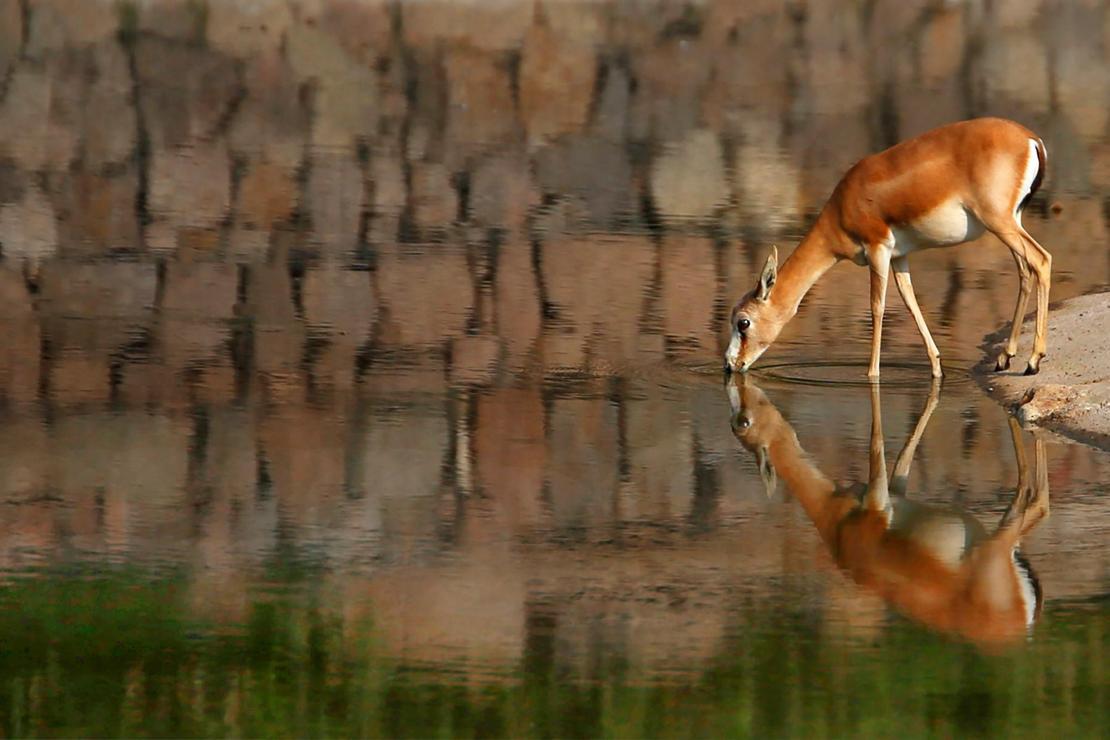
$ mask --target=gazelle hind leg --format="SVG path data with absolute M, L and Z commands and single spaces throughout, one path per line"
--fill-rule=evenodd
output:
M 1041 360 L 1046 355 L 1048 307 L 1051 278 L 1052 255 L 1040 245 L 1011 217 L 1007 224 L 997 226 L 987 222 L 987 227 L 1017 256 L 1021 256 L 1037 276 L 1037 300 L 1036 327 L 1033 348 L 1025 374 L 1030 375 L 1038 373 Z
M 1037 275 L 1037 301 L 1036 330 L 1033 349 L 1025 375 L 1036 374 L 1039 370 L 1039 365 L 1047 351 L 1048 312 L 1050 294 L 1052 258 L 1051 254 L 1023 229 L 1019 225 L 1019 230 L 1022 237 L 1032 248 L 1028 255 L 1037 254 L 1040 262 L 1029 260 Z
M 1019 289 L 1009 338 L 1007 344 L 996 360 L 995 371 L 1002 371 L 1009 368 L 1011 359 L 1015 356 L 1028 301 L 1032 286 L 1032 275 L 1028 264 L 1023 254 L 1010 250 L 1019 271 Z
M 1010 415 L 1007 419 L 1014 451 L 1018 472 L 1018 480 L 1013 498 L 1003 515 L 998 528 L 1004 529 L 1011 525 L 1013 521 L 1021 516 L 1022 511 L 1026 508 L 1031 492 L 1031 487 L 1029 481 L 1028 462 L 1022 437 L 1021 428 L 1016 418 Z
M 909 271 L 908 257 L 904 256 L 892 260 L 896 284 L 903 301 L 911 313 L 924 343 L 929 359 L 933 378 L 941 378 L 943 373 L 940 361 L 940 353 L 930 333 L 916 298 Z
M 1031 478 L 1020 426 L 1013 416 L 1008 418 L 1018 469 L 1018 482 L 1012 502 L 1002 517 L 996 532 L 997 536 L 1004 536 L 1016 543 L 1042 519 L 1049 513 L 1049 491 L 1047 457 L 1044 441 L 1041 435 L 1034 434 L 1034 470 Z
M 1036 515 L 1032 521 L 1028 523 L 1022 533 L 1023 536 L 1037 521 L 1048 516 L 1050 510 L 1049 497 L 1049 481 L 1048 474 L 1047 453 L 1043 436 L 1035 432 L 1034 441 L 1034 456 L 1037 469 L 1034 484 L 1034 493 L 1031 508 L 1035 509 Z

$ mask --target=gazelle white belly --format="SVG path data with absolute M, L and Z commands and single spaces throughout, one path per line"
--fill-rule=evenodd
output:
M 900 227 L 891 228 L 894 258 L 904 256 L 916 250 L 953 245 L 976 239 L 984 233 L 985 226 L 957 200 L 952 198 L 915 221 Z
M 971 548 L 986 538 L 986 534 L 979 522 L 965 513 L 920 503 L 906 499 L 895 499 L 893 507 L 893 514 L 890 526 L 891 532 L 914 544 L 940 562 L 955 568 Z

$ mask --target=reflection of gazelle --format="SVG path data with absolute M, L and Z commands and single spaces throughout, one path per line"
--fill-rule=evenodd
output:
M 1047 320 L 1052 256 L 1024 230 L 1020 215 L 1043 178 L 1046 161 L 1045 145 L 1035 134 L 1015 122 L 996 118 L 981 118 L 940 127 L 861 160 L 842 177 L 808 234 L 778 270 L 776 250 L 772 250 L 755 289 L 734 305 L 730 319 L 731 340 L 726 355 L 726 369 L 745 371 L 777 337 L 784 325 L 794 316 L 804 295 L 825 272 L 844 258 L 869 267 L 872 338 L 868 377 L 878 377 L 882 326 L 889 270 L 893 266 L 895 281 L 923 339 L 935 378 L 942 374 L 939 351 L 928 330 L 910 281 L 908 256 L 916 250 L 967 243 L 989 230 L 1009 248 L 1019 269 L 1020 285 L 1009 341 L 995 364 L 998 370 L 1006 369 L 1015 353 L 1033 277 L 1037 280 L 1037 306 L 1034 345 L 1025 374 L 1035 374 L 1046 351 Z
M 1010 420 L 1020 478 L 1013 500 L 994 532 L 990 534 L 966 511 L 917 503 L 904 497 L 912 457 L 937 402 L 939 387 L 935 382 L 923 412 L 895 464 L 892 478 L 888 480 L 884 453 L 878 385 L 871 388 L 872 418 L 868 483 L 848 490 L 839 488 L 810 462 L 790 425 L 756 386 L 734 378 L 729 383 L 733 433 L 744 447 L 756 453 L 765 486 L 774 487 L 776 473 L 800 503 L 839 564 L 859 584 L 875 592 L 901 612 L 937 630 L 958 635 L 979 643 L 1001 642 L 1022 635 L 1036 618 L 1042 595 L 1033 571 L 1017 550 L 1022 537 L 1049 512 L 1047 466 L 1043 440 L 1035 440 L 1035 478 L 1031 480 L 1017 422 Z

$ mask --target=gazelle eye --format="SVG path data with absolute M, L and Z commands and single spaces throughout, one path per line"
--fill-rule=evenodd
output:
M 745 333 L 750 326 L 750 320 L 746 318 L 742 318 L 737 321 L 736 325 L 738 333 Z
M 738 429 L 743 430 L 747 430 L 751 425 L 751 419 L 745 416 L 740 416 L 736 421 L 736 425 Z

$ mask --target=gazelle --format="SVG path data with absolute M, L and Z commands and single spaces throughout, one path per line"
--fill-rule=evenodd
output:
M 938 400 L 939 382 L 934 382 L 925 407 L 897 460 L 891 480 L 887 478 L 878 384 L 871 386 L 871 432 L 869 450 L 869 478 L 866 484 L 840 489 L 809 460 L 790 425 L 752 381 L 734 376 L 728 385 L 733 433 L 745 448 L 756 453 L 763 482 L 772 491 L 778 475 L 804 509 L 838 564 L 855 582 L 875 593 L 907 616 L 932 628 L 985 645 L 1002 643 L 1024 635 L 1039 615 L 1041 592 L 1038 581 L 1018 549 L 1021 540 L 1049 511 L 1046 453 L 1042 439 L 1035 439 L 1035 479 L 1030 480 L 1020 429 L 1011 416 L 1010 427 L 1018 463 L 1019 482 L 1010 506 L 991 535 L 966 511 L 916 503 L 904 497 L 912 459 Z
M 725 369 L 744 371 L 769 347 L 796 312 L 804 295 L 825 272 L 844 258 L 869 267 L 872 338 L 868 377 L 879 377 L 882 324 L 889 270 L 893 267 L 896 284 L 924 342 L 934 378 L 942 375 L 940 354 L 926 324 L 912 286 L 907 258 L 916 250 L 960 244 L 978 238 L 987 229 L 1010 249 L 1018 268 L 1020 284 L 1009 341 L 996 361 L 996 370 L 1007 369 L 1015 351 L 1034 275 L 1037 283 L 1035 340 L 1025 374 L 1035 374 L 1045 353 L 1052 256 L 1026 232 L 1021 223 L 1022 211 L 1041 183 L 1045 171 L 1046 150 L 1040 138 L 1016 122 L 995 118 L 982 118 L 945 125 L 859 161 L 842 178 L 807 235 L 779 269 L 776 248 L 772 248 L 756 287 L 732 308 Z

